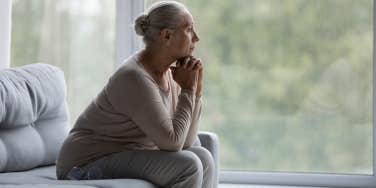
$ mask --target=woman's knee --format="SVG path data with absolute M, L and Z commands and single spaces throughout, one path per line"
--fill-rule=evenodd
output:
M 200 176 L 202 175 L 204 170 L 200 158 L 194 153 L 190 151 L 186 151 L 184 150 L 178 152 L 179 164 L 181 164 L 181 168 L 183 168 L 183 171 L 188 174 L 196 174 Z
M 187 150 L 191 151 L 197 155 L 200 159 L 202 163 L 204 169 L 208 169 L 209 168 L 214 169 L 214 160 L 211 153 L 205 148 L 201 147 L 192 147 Z
M 203 180 L 203 173 L 204 175 L 203 167 L 201 161 L 197 155 L 190 151 L 183 151 L 185 150 L 177 152 L 171 152 L 169 158 L 171 165 L 173 165 L 171 169 L 170 176 L 165 182 L 161 182 L 157 185 L 161 185 L 163 187 L 201 187 Z
M 183 165 L 188 169 L 189 169 L 193 171 L 202 172 L 203 170 L 203 165 L 199 157 L 194 153 L 190 151 L 181 151 L 179 152 L 181 163 L 179 163 Z

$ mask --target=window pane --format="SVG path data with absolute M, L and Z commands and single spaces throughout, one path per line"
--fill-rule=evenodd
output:
M 107 1 L 95 0 L 13 0 L 12 21 L 12 45 L 11 66 L 18 66 L 32 63 L 41 62 L 51 64 L 60 67 L 64 71 L 67 83 L 68 99 L 71 124 L 73 124 L 77 117 L 95 96 L 104 85 L 115 66 L 114 59 L 115 17 L 115 0 L 107 0 Z
M 200 39 L 196 55 L 203 59 L 205 69 L 203 110 L 201 120 L 201 129 L 216 132 L 220 137 L 221 166 L 222 170 L 240 170 L 361 174 L 372 174 L 372 137 L 372 94 L 373 6 L 373 0 L 238 0 L 234 1 L 222 0 L 190 0 L 185 2 L 193 14 Z M 155 1 L 147 1 L 149 5 Z

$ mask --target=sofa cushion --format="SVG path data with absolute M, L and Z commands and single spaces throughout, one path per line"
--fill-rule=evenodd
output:
M 42 184 L 26 184 L 20 185 L 8 184 L 4 184 L 6 185 L 1 185 L 1 188 L 96 188 L 96 187 L 84 185 L 60 185 Z
M 75 184 L 79 188 L 87 188 L 79 186 L 87 186 L 99 188 L 122 188 L 126 187 L 135 188 L 157 188 L 154 185 L 144 180 L 138 179 L 117 179 L 95 180 L 83 180 L 79 181 L 69 180 L 56 180 L 55 172 L 56 168 L 54 165 L 52 166 L 39 167 L 31 170 L 20 172 L 0 173 L 0 184 L 4 184 L 13 185 L 23 184 L 24 186 L 36 184 L 41 185 L 48 187 L 55 188 L 72 188 Z
M 0 70 L 0 172 L 21 171 L 44 165 L 54 164 L 62 143 L 67 135 L 69 128 L 68 112 L 66 101 L 66 89 L 64 75 L 62 71 L 56 67 L 45 64 L 32 64 L 21 67 L 4 69 Z

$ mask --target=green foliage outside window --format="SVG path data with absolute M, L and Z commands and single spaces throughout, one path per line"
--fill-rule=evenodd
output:
M 221 170 L 232 170 L 311 172 L 363 174 L 372 174 L 373 145 L 372 103 L 373 69 L 373 0 L 190 0 L 184 2 L 192 12 L 200 39 L 195 55 L 202 58 L 205 68 L 203 108 L 200 124 L 201 129 L 216 132 L 220 137 Z M 68 98 L 72 123 L 103 86 L 114 69 L 115 1 L 82 0 L 78 1 L 58 0 L 13 0 L 12 44 L 12 67 L 41 61 L 59 66 L 64 70 L 68 85 Z M 83 11 L 76 7 L 87 7 Z
M 373 0 L 204 0 L 183 1 L 192 12 L 201 41 L 195 55 L 202 58 L 205 68 L 204 103 L 200 129 L 218 132 L 221 143 L 221 168 L 227 170 L 278 171 L 301 172 L 372 174 L 372 92 Z

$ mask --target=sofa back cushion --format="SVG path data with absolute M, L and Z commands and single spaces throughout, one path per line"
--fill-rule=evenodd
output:
M 0 172 L 5 172 L 20 171 L 30 169 L 39 166 L 54 164 L 61 146 L 69 130 L 69 126 L 68 113 L 66 99 L 66 86 L 63 72 L 56 67 L 45 64 L 32 64 L 21 67 L 4 69 L 0 70 Z

